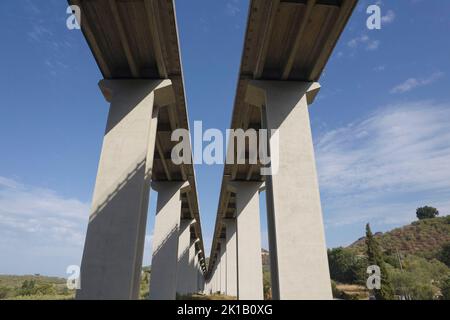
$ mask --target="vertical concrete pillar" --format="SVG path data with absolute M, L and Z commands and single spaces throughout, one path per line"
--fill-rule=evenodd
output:
M 313 101 L 320 88 L 319 83 L 271 81 L 251 81 L 247 90 L 247 102 L 262 107 L 263 128 L 273 130 L 269 137 L 268 149 L 271 155 L 271 164 L 272 174 L 266 177 L 268 223 L 272 278 L 273 299 L 331 299 L 332 296 L 322 215 L 308 107 Z
M 212 281 L 212 292 L 214 295 L 217 291 L 217 281 L 216 283 L 217 278 L 216 275 L 217 265 L 216 265 L 213 270 Z
M 206 290 L 206 294 L 212 294 L 212 289 L 211 284 L 212 286 L 212 279 L 210 274 L 209 277 L 206 282 L 206 286 L 204 287 L 206 287 L 205 292 Z
M 188 293 L 192 294 L 197 292 L 197 279 L 196 262 L 197 258 L 196 257 L 196 251 L 195 247 L 196 239 L 191 238 L 190 240 L 189 255 L 189 278 L 187 279 L 188 287 Z
M 214 293 L 220 292 L 221 288 L 220 287 L 220 263 L 218 262 L 217 261 L 216 266 L 214 272 L 214 280 L 215 278 L 214 285 Z
M 221 270 L 220 255 L 219 255 L 217 264 L 217 268 L 215 273 L 216 275 L 216 292 L 221 293 Z
M 111 103 L 106 127 L 93 196 L 92 206 L 81 265 L 81 288 L 76 295 L 76 299 L 138 299 L 143 252 L 149 195 L 149 187 L 153 163 L 153 157 L 157 124 L 157 112 L 158 108 L 175 102 L 170 80 L 102 80 L 99 85 L 107 101 Z
M 194 282 L 194 292 L 200 292 L 200 285 L 199 268 L 198 251 L 195 251 L 194 260 L 193 280 Z
M 197 252 L 196 250 L 195 257 L 196 265 L 195 269 L 196 275 L 195 273 L 196 279 L 196 284 L 197 292 L 203 292 L 204 288 L 203 279 L 203 275 L 201 267 L 201 263 L 200 256 L 202 252 L 203 251 L 199 250 Z
M 191 236 L 190 227 L 194 220 L 188 219 L 182 219 L 180 225 L 179 235 L 178 242 L 178 255 L 177 278 L 177 293 L 181 295 L 185 295 L 191 293 L 190 281 L 191 273 L 191 255 Z
M 238 278 L 237 296 L 239 300 L 263 300 L 263 279 L 261 249 L 261 241 L 259 207 L 259 190 L 262 183 L 252 182 L 233 182 L 229 184 L 230 189 L 236 194 L 236 204 L 237 256 L 237 280 Z
M 220 273 L 220 281 L 221 293 L 225 295 L 226 293 L 226 284 L 227 268 L 227 264 L 226 245 L 225 240 L 221 240 L 220 260 L 220 264 L 221 268 Z
M 158 182 L 151 185 L 158 193 L 156 218 L 155 218 L 153 242 L 152 269 L 150 284 L 150 299 L 155 300 L 174 300 L 176 297 L 178 264 L 178 252 L 180 223 L 181 205 L 182 207 L 181 193 L 186 192 L 189 187 L 188 183 L 178 182 Z
M 225 219 L 226 229 L 226 293 L 228 296 L 237 297 L 237 261 L 236 226 L 236 219 Z

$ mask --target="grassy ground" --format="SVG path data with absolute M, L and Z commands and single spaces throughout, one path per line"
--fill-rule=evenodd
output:
M 369 292 L 367 288 L 363 286 L 359 285 L 343 284 L 337 284 L 336 286 L 339 291 L 343 293 L 343 297 L 340 298 L 344 298 L 344 297 L 348 300 L 368 300 L 369 298 Z
M 72 290 L 68 290 L 66 286 L 66 279 L 54 277 L 49 277 L 38 275 L 27 275 L 23 276 L 7 275 L 0 275 L 0 300 L 66 300 L 73 299 L 75 292 Z

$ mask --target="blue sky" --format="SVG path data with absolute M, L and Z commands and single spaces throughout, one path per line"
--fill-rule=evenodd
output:
M 321 79 L 322 90 L 310 110 L 321 191 L 328 247 L 347 245 L 363 235 L 365 223 L 370 221 L 375 231 L 384 231 L 413 221 L 416 207 L 427 204 L 438 207 L 443 214 L 450 214 L 450 41 L 448 36 L 450 3 L 445 0 L 360 1 Z M 67 265 L 79 264 L 108 108 L 96 85 L 101 75 L 81 33 L 66 29 L 66 2 L 58 0 L 2 0 L 0 4 L 0 35 L 3 44 L 0 53 L 0 238 L 0 273 L 13 274 L 35 273 L 64 276 Z M 202 120 L 204 128 L 226 129 L 230 123 L 247 15 L 248 1 L 239 0 L 177 0 L 177 13 L 190 121 Z M 209 252 L 216 213 L 223 166 L 197 165 L 196 170 L 205 244 Z M 370 31 L 365 26 L 367 5 L 379 3 L 383 16 L 382 30 Z M 144 264 L 150 264 L 153 215 L 149 215 Z M 262 224 L 263 243 L 267 239 L 265 223 Z M 149 211 L 154 212 L 154 194 Z

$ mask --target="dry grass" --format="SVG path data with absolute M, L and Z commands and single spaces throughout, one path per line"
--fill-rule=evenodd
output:
M 338 284 L 337 283 L 336 288 L 341 291 L 347 296 L 351 299 L 356 300 L 367 300 L 369 297 L 369 292 L 366 287 L 360 285 L 346 284 Z

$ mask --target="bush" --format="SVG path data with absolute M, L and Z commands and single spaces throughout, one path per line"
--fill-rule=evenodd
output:
M 16 295 L 24 296 L 35 295 L 36 293 L 36 282 L 33 280 L 24 280 L 21 287 L 18 291 L 18 294 Z
M 434 299 L 438 296 L 439 290 L 438 284 L 441 283 L 450 276 L 450 271 L 444 264 L 439 261 L 435 260 L 428 261 L 424 258 L 412 255 L 408 255 L 403 262 L 403 270 L 391 267 L 388 267 L 392 285 L 396 296 L 400 296 L 404 299 L 421 300 L 430 300 Z
M 357 256 L 353 251 L 348 249 L 342 248 L 336 248 L 334 249 L 328 250 L 328 256 L 330 271 L 331 278 L 336 281 L 341 283 L 354 284 L 359 284 L 365 282 L 366 274 L 365 275 L 367 264 L 364 257 Z
M 9 297 L 11 292 L 11 289 L 10 289 L 6 287 L 0 287 L 0 300 L 3 299 L 5 299 Z

